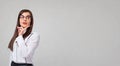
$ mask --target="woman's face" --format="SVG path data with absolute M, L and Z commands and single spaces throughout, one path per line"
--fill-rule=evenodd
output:
M 20 14 L 20 20 L 19 18 L 20 25 L 21 27 L 26 28 L 30 26 L 31 18 L 31 16 L 29 12 L 24 12 L 24 14 L 23 12 L 21 16 Z

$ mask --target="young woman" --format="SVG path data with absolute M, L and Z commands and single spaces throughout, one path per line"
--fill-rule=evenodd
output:
M 13 37 L 12 37 L 10 42 L 9 43 L 8 48 L 9 48 L 11 52 L 10 57 L 11 62 L 10 65 L 13 66 L 33 66 L 32 58 L 35 50 L 37 47 L 39 43 L 40 39 L 40 35 L 38 33 L 34 32 L 32 32 L 33 24 L 34 23 L 33 20 L 33 16 L 31 11 L 27 9 L 24 9 L 20 11 L 18 15 L 17 23 Z

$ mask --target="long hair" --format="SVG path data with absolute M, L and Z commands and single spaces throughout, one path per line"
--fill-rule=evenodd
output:
M 32 31 L 33 25 L 34 21 L 33 23 L 34 19 L 33 21 L 33 16 L 31 11 L 27 9 L 22 9 L 19 13 L 18 15 L 17 22 L 16 26 L 15 31 L 9 43 L 8 47 L 12 52 L 13 50 L 13 45 L 15 40 L 18 35 L 18 31 L 17 26 L 20 26 L 20 16 L 25 12 L 29 12 L 31 17 L 30 27 L 28 27 L 26 33 L 24 34 L 23 35 L 24 40 Z

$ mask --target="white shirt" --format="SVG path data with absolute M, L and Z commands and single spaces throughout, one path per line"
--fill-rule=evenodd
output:
M 11 55 L 10 60 L 11 61 L 13 61 L 17 63 L 33 63 L 32 60 L 32 59 L 34 52 L 38 45 L 40 40 L 40 35 L 38 33 L 34 32 L 35 33 L 31 33 L 28 37 L 24 38 L 26 39 L 24 40 L 22 35 L 18 36 L 14 42 L 13 48 L 13 52 L 12 50 L 10 57 Z

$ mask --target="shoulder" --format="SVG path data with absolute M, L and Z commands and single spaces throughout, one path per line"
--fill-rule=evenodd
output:
M 40 36 L 41 35 L 37 32 L 32 32 L 31 35 L 31 37 L 34 37 L 39 38 Z
M 37 32 L 32 32 L 33 35 L 41 35 Z

